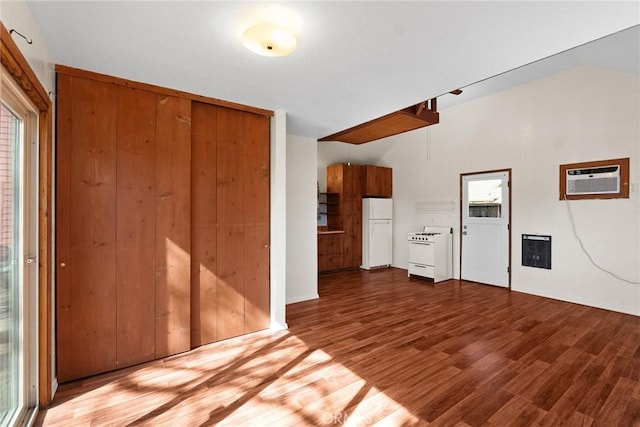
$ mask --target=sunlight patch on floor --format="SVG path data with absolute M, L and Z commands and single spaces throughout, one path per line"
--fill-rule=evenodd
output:
M 224 341 L 199 348 L 184 357 L 190 363 L 184 363 L 181 355 L 150 363 L 109 380 L 108 376 L 89 379 L 82 386 L 87 391 L 48 411 L 47 420 L 83 420 L 92 423 L 111 422 L 117 424 L 138 423 L 142 425 L 196 425 L 214 423 L 222 425 L 370 425 L 378 422 L 389 425 L 411 424 L 419 420 L 402 406 L 344 365 L 336 361 L 325 350 L 309 348 L 301 339 L 286 332 L 274 334 L 265 332 Z M 83 400 L 94 404 L 80 404 Z

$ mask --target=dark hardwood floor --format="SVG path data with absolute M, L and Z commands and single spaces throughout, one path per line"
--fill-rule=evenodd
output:
M 418 279 L 407 279 L 405 270 L 393 269 L 378 271 L 353 271 L 321 275 L 320 299 L 287 306 L 288 331 L 275 332 L 265 331 L 208 345 L 180 355 L 61 386 L 51 407 L 37 418 L 40 425 L 255 425 L 259 426 L 352 425 L 528 426 L 533 425 L 640 426 L 640 318 L 467 282 L 451 281 L 435 285 Z

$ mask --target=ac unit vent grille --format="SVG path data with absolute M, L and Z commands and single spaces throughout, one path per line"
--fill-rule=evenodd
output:
M 608 193 L 610 192 L 615 193 L 619 191 L 618 186 L 618 178 L 598 178 L 578 180 L 568 180 L 568 194 L 579 194 L 602 193 Z

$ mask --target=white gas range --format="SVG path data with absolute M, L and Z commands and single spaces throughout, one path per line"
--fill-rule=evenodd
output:
M 421 232 L 409 233 L 408 237 L 409 247 L 409 253 L 408 276 L 414 275 L 431 278 L 435 283 L 453 278 L 453 274 L 452 227 L 434 227 L 425 226 Z

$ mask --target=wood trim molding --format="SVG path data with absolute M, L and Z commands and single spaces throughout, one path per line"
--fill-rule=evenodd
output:
M 57 64 L 54 69 L 58 73 L 102 82 L 126 87 L 133 88 L 176 97 L 188 99 L 194 101 L 210 104 L 269 117 L 274 116 L 273 111 L 245 105 L 219 99 L 194 94 L 186 92 L 145 83 L 138 82 L 94 72 Z
M 0 59 L 3 66 L 39 110 L 38 130 L 39 138 L 39 152 L 38 181 L 39 185 L 38 240 L 39 245 L 38 286 L 38 398 L 40 407 L 46 407 L 52 400 L 52 374 L 51 363 L 52 359 L 51 342 L 52 285 L 51 281 L 52 261 L 52 240 L 51 215 L 52 191 L 51 187 L 52 155 L 52 104 L 45 89 L 40 82 L 4 25 L 0 21 Z
M 18 84 L 40 111 L 50 108 L 51 102 L 44 87 L 40 84 L 38 79 L 26 60 L 13 40 L 9 32 L 4 25 L 0 23 L 0 38 L 2 48 L 0 52 L 0 59 L 2 64 Z

